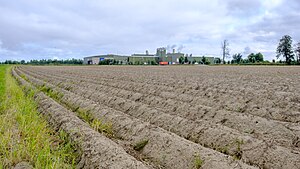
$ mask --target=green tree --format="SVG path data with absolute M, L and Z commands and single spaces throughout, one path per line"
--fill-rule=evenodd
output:
M 254 53 L 250 53 L 252 54 L 248 55 L 248 58 L 249 62 L 255 63 L 256 61 L 256 55 Z
M 184 63 L 184 57 L 181 56 L 179 59 L 179 63 L 182 64 Z
M 249 63 L 249 60 L 248 59 L 244 59 L 243 58 L 242 63 Z
M 233 57 L 233 61 L 234 63 L 238 63 L 239 64 L 242 60 L 242 54 L 240 53 L 236 54 L 235 54 L 231 57 Z
M 263 54 L 259 52 L 259 53 L 256 54 L 255 57 L 256 62 L 263 62 L 264 60 Z
M 287 35 L 284 35 L 280 40 L 279 44 L 277 48 L 277 57 L 278 59 L 281 55 L 282 56 L 284 57 L 287 64 L 291 64 L 291 63 L 294 58 L 294 56 L 292 46 L 292 40 L 291 36 Z
M 185 57 L 184 60 L 185 63 L 188 63 L 189 62 L 187 57 Z
M 264 57 L 262 53 L 261 54 L 260 52 L 256 54 L 252 53 L 249 55 L 248 54 L 248 58 L 249 62 L 253 63 L 258 62 L 263 62 L 264 61 Z
M 203 56 L 201 60 L 202 63 L 208 65 L 210 64 L 210 62 L 207 58 Z
M 295 45 L 295 49 L 296 59 L 297 63 L 300 64 L 300 42 L 299 42 Z
M 110 60 L 108 59 L 106 59 L 101 61 L 100 60 L 99 65 L 109 65 L 110 64 Z
M 219 58 L 215 58 L 215 64 L 220 64 L 221 63 L 221 59 Z
M 206 63 L 206 59 L 203 55 L 201 61 L 204 65 Z

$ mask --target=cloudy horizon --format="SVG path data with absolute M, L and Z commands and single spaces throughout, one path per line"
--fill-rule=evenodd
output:
M 126 0 L 122 1 L 112 0 L 93 0 L 89 1 L 69 0 L 64 1 L 52 0 L 39 1 L 35 0 L 5 1 L 0 0 L 0 22 L 1 26 L 0 33 L 0 61 L 11 60 L 56 59 L 82 58 L 86 56 L 104 54 L 123 54 L 144 53 L 147 49 L 151 53 L 155 53 L 157 47 L 165 47 L 179 49 L 184 53 L 196 55 L 208 55 L 220 57 L 221 53 L 221 42 L 226 38 L 229 42 L 230 54 L 242 53 L 245 58 L 248 54 L 260 52 L 265 55 L 265 59 L 272 60 L 276 55 L 276 48 L 281 37 L 286 34 L 292 36 L 295 43 L 300 41 L 300 14 L 299 10 L 300 2 L 296 0 L 285 1 L 281 0 L 255 0 L 251 1 L 241 0 L 229 0 L 225 1 L 217 0 L 161 0 L 157 2 L 149 0 Z

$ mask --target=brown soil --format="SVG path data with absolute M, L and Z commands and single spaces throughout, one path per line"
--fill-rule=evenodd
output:
M 67 132 L 70 138 L 79 145 L 82 152 L 81 160 L 78 165 L 79 168 L 140 168 L 148 168 L 125 152 L 123 148 L 122 148 L 114 142 L 92 129 L 85 123 L 81 120 L 72 112 L 60 105 L 52 99 L 48 97 L 42 92 L 37 92 L 35 96 L 42 114 L 46 116 L 52 125 Z M 13 71 L 13 75 L 18 79 L 20 83 L 28 89 L 35 87 L 32 86 Z
M 263 168 L 297 168 L 300 164 L 300 153 L 299 99 L 300 81 L 299 77 L 300 69 L 295 67 L 180 67 L 102 67 L 22 67 L 15 70 L 20 74 L 24 73 L 33 84 L 37 86 L 46 85 L 64 94 L 62 101 L 68 104 L 77 105 L 81 108 L 86 109 L 95 117 L 112 123 L 116 134 L 125 141 L 132 145 L 141 140 L 148 138 L 149 142 L 140 153 L 144 158 L 148 158 L 153 165 L 169 168 L 189 168 L 193 167 L 194 154 L 199 154 L 204 161 L 203 168 L 232 168 L 236 165 L 246 169 L 251 165 Z M 239 158 L 243 161 L 233 161 Z M 121 147 L 126 149 L 126 145 Z M 133 156 L 138 158 L 138 154 Z

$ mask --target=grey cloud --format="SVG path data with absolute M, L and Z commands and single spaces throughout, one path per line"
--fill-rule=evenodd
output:
M 248 17 L 255 14 L 259 12 L 262 7 L 262 1 L 258 0 L 245 1 L 239 0 L 230 0 L 225 2 L 227 2 L 228 13 L 231 15 L 240 15 L 246 17 Z
M 149 0 L 126 0 L 122 1 L 114 0 L 109 1 L 101 0 L 82 1 L 74 0 L 61 1 L 57 0 L 46 0 L 41 3 L 31 0 L 21 0 L 17 2 L 0 0 L 0 9 L 2 13 L 0 17 L 0 40 L 2 44 L 0 50 L 0 60 L 15 58 L 24 58 L 28 59 L 57 57 L 61 58 L 80 57 L 87 55 L 105 53 L 112 53 L 127 54 L 143 52 L 147 49 L 151 52 L 155 52 L 155 48 L 172 44 L 185 47 L 182 52 L 191 53 L 198 55 L 207 53 L 218 55 L 220 51 L 220 42 L 225 38 L 229 40 L 232 53 L 244 51 L 246 45 L 254 51 L 273 51 L 273 46 L 283 34 L 290 34 L 296 39 L 300 39 L 299 22 L 298 23 L 300 2 L 293 0 L 283 6 L 266 9 L 264 1 L 255 0 L 247 1 L 231 0 L 227 1 L 215 0 L 205 0 L 201 1 L 195 0 L 163 0 L 156 2 Z
M 248 46 L 244 48 L 243 56 L 244 55 L 249 55 L 251 52 L 251 48 Z
M 265 46 L 270 46 L 270 49 L 274 49 L 273 55 L 275 56 L 276 47 L 272 47 L 278 44 L 279 40 L 282 36 L 287 34 L 292 36 L 295 41 L 300 41 L 300 32 L 299 30 L 300 24 L 299 20 L 300 16 L 300 11 L 295 8 L 296 6 L 300 7 L 300 2 L 295 0 L 286 2 L 269 11 L 267 15 L 263 16 L 262 20 L 256 23 L 251 25 L 243 30 L 245 32 L 250 32 L 253 34 L 252 38 L 254 43 L 261 44 L 265 44 Z M 270 52 L 267 54 L 270 55 Z M 268 49 L 263 49 L 266 50 Z

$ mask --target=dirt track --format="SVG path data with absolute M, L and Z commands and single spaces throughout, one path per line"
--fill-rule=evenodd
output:
M 18 67 L 15 72 L 20 75 L 24 74 L 28 80 L 36 87 L 47 86 L 64 95 L 60 102 L 65 105 L 76 105 L 90 113 L 93 117 L 112 123 L 116 137 L 122 140 L 113 139 L 119 146 L 127 150 L 127 146 L 131 146 L 140 140 L 149 139 L 149 143 L 141 151 L 133 153 L 126 152 L 136 157 L 135 153 L 140 154 L 149 161 L 151 167 L 174 168 L 190 168 L 194 167 L 195 156 L 200 156 L 203 161 L 202 168 L 249 168 L 257 166 L 263 168 L 297 168 L 300 164 L 300 98 L 299 94 L 300 86 L 300 69 L 295 67 L 158 67 L 139 67 L 103 66 L 99 67 Z M 47 109 L 42 109 L 48 114 Z M 141 165 L 146 162 L 142 160 Z M 129 143 L 124 146 L 124 142 Z

